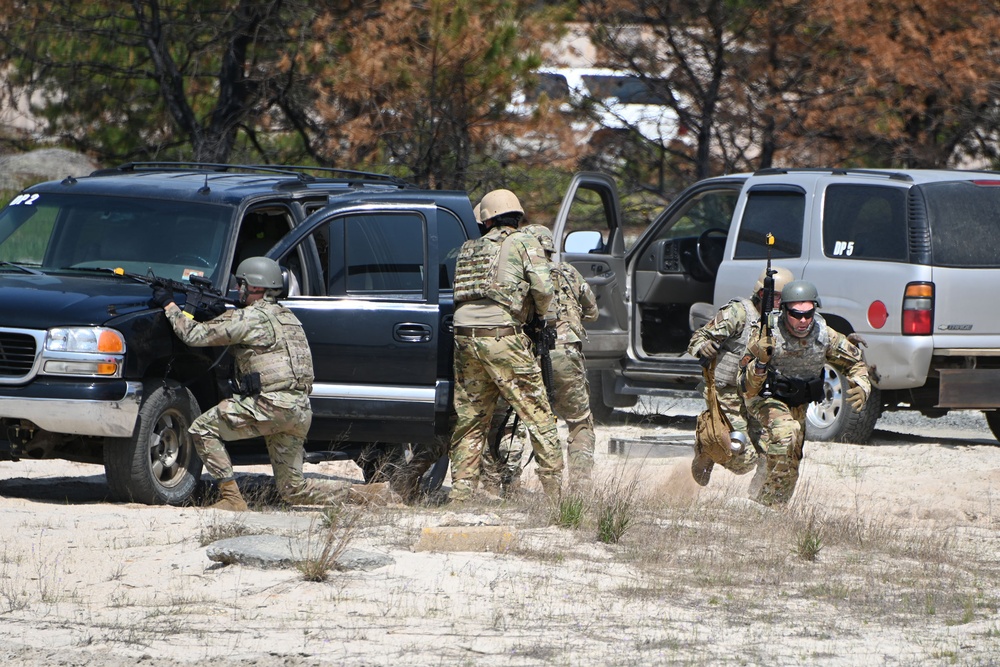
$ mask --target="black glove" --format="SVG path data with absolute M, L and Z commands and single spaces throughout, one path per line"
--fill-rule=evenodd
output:
M 199 321 L 204 321 L 217 317 L 226 311 L 226 305 L 224 301 L 220 300 L 216 300 L 205 304 L 202 308 L 199 309 L 198 316 Z
M 172 289 L 167 285 L 158 282 L 152 284 L 153 294 L 151 301 L 153 304 L 161 308 L 174 301 L 174 294 Z

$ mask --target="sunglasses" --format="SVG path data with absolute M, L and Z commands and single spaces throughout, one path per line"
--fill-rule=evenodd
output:
M 786 309 L 787 315 L 797 320 L 805 320 L 812 319 L 815 312 L 815 308 L 809 310 L 803 311 L 794 310 L 795 309 Z

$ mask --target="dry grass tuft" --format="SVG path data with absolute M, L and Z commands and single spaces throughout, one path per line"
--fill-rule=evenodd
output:
M 321 514 L 319 531 L 315 529 L 315 524 L 309 531 L 304 555 L 295 565 L 305 581 L 322 582 L 327 580 L 331 570 L 336 569 L 336 561 L 347 548 L 356 534 L 362 514 L 361 510 L 344 507 L 328 507 Z M 318 543 L 313 541 L 318 538 Z

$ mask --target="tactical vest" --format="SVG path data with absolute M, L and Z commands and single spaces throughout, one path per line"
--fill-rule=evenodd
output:
M 510 259 L 512 243 L 517 240 L 519 234 L 526 234 L 510 227 L 502 226 L 493 228 L 483 237 L 465 242 L 461 247 L 456 264 L 456 273 L 454 285 L 454 301 L 457 306 L 464 302 L 480 299 L 490 299 L 506 309 L 520 321 L 525 321 L 525 301 L 529 288 L 529 283 L 523 279 L 515 282 L 501 283 L 500 278 Z
M 770 366 L 783 375 L 793 378 L 808 380 L 821 376 L 826 361 L 826 351 L 830 341 L 828 329 L 822 316 L 815 313 L 813 327 L 804 339 L 796 338 L 786 333 L 780 324 L 772 332 L 775 342 L 775 347 Z
M 253 373 L 260 373 L 261 392 L 288 390 L 303 391 L 307 393 L 311 391 L 314 378 L 312 359 L 308 342 L 301 324 L 292 312 L 279 304 L 269 301 L 261 301 L 251 306 L 256 308 L 268 319 L 275 334 L 275 342 L 263 349 L 259 347 L 236 346 L 233 352 L 238 372 L 241 377 Z
M 582 322 L 582 309 L 578 296 L 578 286 L 565 267 L 573 268 L 564 262 L 556 266 L 552 266 L 550 273 L 554 290 L 554 295 L 549 307 L 549 313 L 555 316 L 557 323 L 558 341 L 562 343 L 574 343 L 586 339 L 586 332 Z
M 716 387 L 736 386 L 739 362 L 745 353 L 749 339 L 750 331 L 759 321 L 760 317 L 756 307 L 750 299 L 744 298 L 738 298 L 729 303 L 738 303 L 744 308 L 746 321 L 739 335 L 726 339 L 721 345 L 717 357 L 717 364 L 715 370 Z

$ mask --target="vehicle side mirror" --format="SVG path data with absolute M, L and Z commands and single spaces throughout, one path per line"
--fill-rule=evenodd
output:
M 602 253 L 606 251 L 604 240 L 600 232 L 583 230 L 571 232 L 566 238 L 564 244 L 565 252 L 572 254 Z

